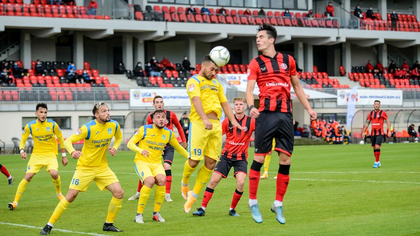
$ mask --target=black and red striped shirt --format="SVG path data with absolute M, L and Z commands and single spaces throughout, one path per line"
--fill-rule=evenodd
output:
M 272 58 L 262 55 L 255 58 L 251 61 L 248 70 L 248 80 L 256 80 L 258 86 L 260 91 L 259 97 L 260 101 L 259 111 L 276 111 L 286 113 L 292 113 L 292 103 L 290 91 L 291 87 L 291 76 L 297 75 L 295 59 L 289 55 L 277 52 L 275 56 Z
M 175 113 L 171 111 L 167 110 L 163 110 L 165 111 L 167 120 L 165 126 L 171 130 L 173 131 L 173 125 L 175 125 L 178 131 L 178 133 L 182 141 L 182 142 L 186 142 L 186 138 L 182 127 Z M 147 118 L 147 124 L 153 124 L 153 120 L 154 112 L 152 112 Z
M 240 130 L 233 126 L 229 120 L 229 119 L 225 118 L 222 123 L 222 128 L 223 134 L 226 134 L 226 142 L 222 154 L 223 155 L 233 160 L 247 160 L 249 143 L 251 138 L 252 133 L 255 131 L 255 119 L 245 115 L 241 120 L 238 120 L 235 114 L 235 118 L 239 124 L 243 127 L 243 130 Z
M 382 110 L 377 110 L 379 111 L 372 110 L 369 114 L 367 118 L 367 120 L 371 121 L 372 130 L 371 133 L 372 136 L 380 135 L 384 135 L 383 124 L 384 124 L 384 120 L 387 120 L 388 118 L 386 112 Z

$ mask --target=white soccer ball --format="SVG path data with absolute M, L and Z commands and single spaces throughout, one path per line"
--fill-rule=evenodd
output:
M 358 143 L 360 144 L 364 144 L 364 141 L 362 140 Z
M 218 67 L 222 67 L 226 65 L 229 61 L 230 57 L 230 53 L 227 48 L 226 48 L 222 46 L 216 46 L 210 51 L 209 56 Z

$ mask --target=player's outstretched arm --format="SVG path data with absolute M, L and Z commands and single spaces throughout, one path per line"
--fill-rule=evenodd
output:
M 180 145 L 175 137 L 174 133 L 172 131 L 172 135 L 171 138 L 169 142 L 174 148 L 176 151 L 186 158 L 189 158 L 189 153 Z
M 26 152 L 24 151 L 26 142 L 30 133 L 30 130 L 28 124 L 25 127 L 23 132 L 22 135 L 19 147 L 20 152 L 22 160 L 26 160 L 27 156 Z
M 128 148 L 133 151 L 139 153 L 143 155 L 142 152 L 145 150 L 140 148 L 135 144 L 137 143 L 141 140 L 143 139 L 144 133 L 144 126 L 141 126 L 131 138 L 127 144 L 127 148 Z
M 317 113 L 313 111 L 309 104 L 308 100 L 307 100 L 305 92 L 304 92 L 302 87 L 297 76 L 296 75 L 292 75 L 291 78 L 292 85 L 294 89 L 295 93 L 297 97 L 301 103 L 305 108 L 310 116 L 311 116 L 311 120 L 316 120 L 317 116 Z

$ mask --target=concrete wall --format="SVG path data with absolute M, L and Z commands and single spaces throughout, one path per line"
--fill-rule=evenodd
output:
M 182 63 L 183 58 L 186 53 L 186 41 L 171 41 L 167 42 L 157 42 L 153 45 L 155 45 L 155 54 L 154 54 L 159 61 L 161 61 L 165 55 L 168 59 L 168 60 L 174 63 Z M 147 55 L 150 56 L 146 58 L 146 61 L 149 61 L 153 55 Z
M 351 64 L 353 66 L 364 66 L 366 65 L 368 60 L 370 60 L 372 65 L 374 65 L 375 66 L 377 62 L 377 54 L 374 53 L 370 47 L 362 47 L 352 44 L 351 51 L 351 57 L 352 55 Z
M 353 11 L 357 5 L 361 5 L 360 6 L 363 12 L 367 11 L 365 9 L 369 8 L 369 6 L 373 6 L 372 7 L 375 12 L 378 8 L 378 0 L 368 0 L 364 1 L 358 0 L 351 0 L 350 7 L 351 9 L 349 10 Z
M 55 41 L 55 37 L 47 38 L 40 38 L 32 37 L 31 48 L 31 50 L 32 60 L 36 60 L 38 59 L 42 61 L 56 61 L 56 52 Z

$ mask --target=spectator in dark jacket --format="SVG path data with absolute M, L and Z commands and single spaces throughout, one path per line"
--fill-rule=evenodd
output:
M 289 17 L 290 19 L 291 15 L 289 9 L 285 9 L 284 17 L 285 15 L 285 17 Z
M 201 9 L 201 14 L 204 15 L 210 15 L 210 13 L 209 9 L 208 9 L 206 4 L 205 3 Z
M 415 130 L 415 126 L 416 125 L 412 124 L 408 127 L 407 133 L 408 131 L 408 134 L 412 137 L 417 137 L 417 132 Z
M 187 115 L 187 112 L 184 112 L 182 117 L 179 122 L 180 122 L 181 125 L 183 129 L 186 139 L 186 141 L 188 141 L 190 120 L 189 119 Z
M 397 26 L 398 16 L 395 12 L 395 11 L 394 9 L 390 15 L 391 21 L 391 30 L 393 30 L 397 31 Z
M 22 73 L 22 68 L 18 65 L 19 64 L 15 62 L 12 68 L 13 77 L 16 78 L 23 78 Z
M 78 80 L 76 75 L 73 70 L 74 69 L 70 69 L 69 73 L 67 75 L 67 79 L 69 82 L 70 83 L 79 83 L 79 80 Z
M 133 75 L 139 77 L 143 77 L 144 75 L 144 73 L 141 62 L 139 62 L 133 70 Z
M 314 17 L 313 9 L 310 9 L 306 17 L 311 19 L 315 18 Z
M 414 63 L 411 69 L 415 69 L 416 68 L 420 69 L 420 66 L 419 61 L 416 61 L 415 64 Z
M 10 83 L 12 80 L 11 76 L 10 78 L 6 69 L 6 67 L 5 69 L 4 67 L 2 72 L 0 72 L 0 84 L 3 83 Z
M 190 61 L 189 61 L 187 56 L 185 56 L 183 61 L 182 62 L 182 66 L 184 69 L 184 70 L 188 71 L 192 69 L 193 69 L 195 68 L 191 68 L 191 64 Z
M 217 13 L 224 16 L 227 14 L 226 10 L 223 5 L 218 11 Z
M 361 19 L 365 18 L 364 17 L 361 10 L 359 5 L 358 4 L 354 10 L 354 15 L 359 18 Z
M 265 16 L 266 14 L 263 7 L 261 7 L 259 13 L 258 11 L 258 16 Z
M 396 67 L 395 61 L 392 61 L 390 65 L 388 67 L 388 73 L 392 73 L 391 74 L 395 73 Z
M 37 75 L 42 75 L 44 71 L 44 67 L 41 61 L 38 60 L 36 65 L 35 66 L 35 71 Z
M 366 17 L 373 20 L 377 19 L 377 17 L 373 15 L 375 14 L 374 13 L 372 7 L 370 6 L 366 13 Z
M 193 6 L 192 4 L 188 9 L 187 7 L 186 13 L 189 14 L 195 14 L 193 15 L 197 14 L 197 13 L 194 7 Z

